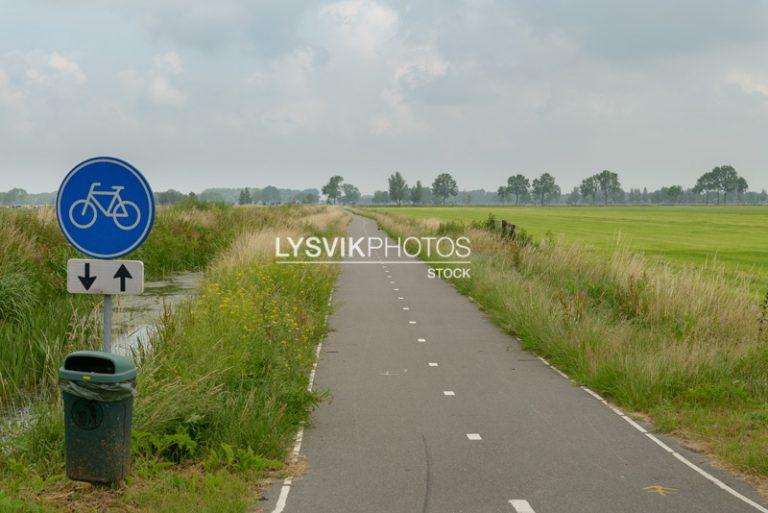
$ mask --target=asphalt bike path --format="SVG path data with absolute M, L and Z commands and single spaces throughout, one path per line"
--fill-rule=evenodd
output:
M 708 464 L 705 459 L 616 410 L 591 391 L 577 385 L 538 357 L 521 349 L 517 340 L 501 331 L 472 302 L 440 279 L 428 279 L 426 265 L 406 256 L 386 258 L 393 263 L 379 263 L 384 251 L 379 251 L 364 264 L 358 256 L 343 263 L 334 297 L 335 311 L 328 320 L 333 330 L 321 346 L 313 386 L 332 395 L 317 408 L 298 445 L 305 471 L 287 482 L 277 481 L 267 492 L 262 511 L 278 513 L 657 513 L 731 513 L 768 512 L 764 502 L 747 483 Z M 351 237 L 386 236 L 373 221 L 355 215 L 348 231 Z

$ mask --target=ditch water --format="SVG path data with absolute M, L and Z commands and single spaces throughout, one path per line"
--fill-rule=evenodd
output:
M 161 281 L 146 282 L 144 294 L 139 296 L 116 296 L 115 309 L 113 316 L 113 336 L 112 351 L 118 354 L 129 356 L 139 352 L 140 346 L 145 352 L 151 350 L 150 340 L 157 330 L 157 323 L 165 311 L 172 312 L 182 301 L 194 297 L 197 293 L 204 273 L 176 273 Z
M 165 311 L 172 312 L 183 301 L 196 296 L 203 276 L 202 272 L 187 272 L 168 275 L 164 280 L 158 281 L 146 282 L 144 294 L 135 296 L 115 296 L 113 318 L 113 333 L 112 352 L 130 357 L 151 351 L 151 338 L 157 331 L 157 325 Z M 29 425 L 32 419 L 30 406 L 24 406 L 11 411 L 0 410 L 0 450 L 4 441 L 8 440 L 12 433 Z M 31 397 L 28 402 L 34 402 Z

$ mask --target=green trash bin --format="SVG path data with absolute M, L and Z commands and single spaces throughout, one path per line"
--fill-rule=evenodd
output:
M 119 481 L 126 475 L 130 464 L 130 446 L 133 399 L 135 395 L 136 367 L 130 359 L 120 355 L 94 351 L 79 351 L 67 355 L 59 372 L 59 385 L 63 393 L 65 424 L 66 474 L 72 480 L 100 483 L 111 483 Z

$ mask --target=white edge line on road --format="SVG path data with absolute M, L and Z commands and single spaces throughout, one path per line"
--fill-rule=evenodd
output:
M 607 404 L 607 401 L 598 394 L 587 387 L 583 386 L 581 388 L 589 394 L 599 401 L 604 404 Z
M 638 431 L 643 434 L 667 452 L 711 482 L 723 490 L 763 513 L 768 513 L 768 509 L 764 507 L 740 493 L 693 463 L 677 452 L 672 449 L 658 438 L 649 432 L 642 426 L 624 413 L 610 404 L 601 396 L 587 387 L 582 385 L 581 389 L 609 408 L 616 414 L 627 422 Z M 539 356 L 538 359 L 551 368 L 570 381 L 570 378 L 564 373 L 552 365 L 545 359 Z
M 557 373 L 562 377 L 570 381 L 571 381 L 570 377 L 562 371 L 556 367 L 550 364 L 547 360 L 542 357 L 539 356 L 538 359 Z
M 651 433 L 646 433 L 646 436 L 666 451 L 670 453 L 675 453 L 675 451 Z
M 680 461 L 720 488 L 753 507 L 763 513 L 768 513 L 768 509 L 764 507 L 740 493 L 694 464 L 677 452 L 673 452 L 672 455 Z
M 626 421 L 637 430 L 675 458 L 723 490 L 728 493 L 754 508 L 762 513 L 768 513 L 768 509 L 745 496 L 714 476 L 692 462 L 674 450 L 627 415 L 612 406 L 598 394 L 583 385 L 581 388 L 600 402 L 607 406 L 615 413 Z
M 535 513 L 535 512 L 528 502 L 529 501 L 523 500 L 509 500 L 509 502 L 513 507 L 517 513 Z
M 633 420 L 633 419 L 626 415 L 624 415 L 621 417 L 625 420 L 636 429 L 645 435 L 648 431 L 642 426 Z
M 290 476 L 284 479 L 275 507 L 271 513 L 282 513 L 285 508 L 292 483 L 292 477 Z M 291 452 L 290 460 L 292 464 L 296 462 L 300 453 L 304 432 L 304 426 L 302 425 L 296 435 L 294 445 Z M 316 345 L 315 358 L 309 377 L 307 391 L 312 391 L 320 354 L 322 347 L 322 340 Z M 330 306 L 333 300 L 333 290 L 332 288 L 327 304 Z M 325 320 L 327 324 L 328 315 L 326 315 Z

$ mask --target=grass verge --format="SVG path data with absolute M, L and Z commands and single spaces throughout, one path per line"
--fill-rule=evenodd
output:
M 745 278 L 749 279 L 754 287 L 764 292 L 768 284 L 768 260 L 764 257 L 768 251 L 768 234 L 764 229 L 768 220 L 768 208 L 761 206 L 732 205 L 726 206 L 709 205 L 663 206 L 658 205 L 597 207 L 589 206 L 539 208 L 534 206 L 494 206 L 413 207 L 388 207 L 381 210 L 424 219 L 439 219 L 444 222 L 453 221 L 465 224 L 485 221 L 490 213 L 523 227 L 536 238 L 542 240 L 551 236 L 579 243 L 609 258 L 620 245 L 647 256 L 652 260 L 670 263 L 682 268 L 693 264 L 702 267 L 713 267 L 728 274 L 737 282 Z
M 163 319 L 151 353 L 142 356 L 134 418 L 134 470 L 125 482 L 113 488 L 68 482 L 63 474 L 63 425 L 60 400 L 41 403 L 36 408 L 34 425 L 7 443 L 0 465 L 0 499 L 20 511 L 135 512 L 242 512 L 251 509 L 258 497 L 257 484 L 266 474 L 285 472 L 287 450 L 299 425 L 308 419 L 309 410 L 322 396 L 307 390 L 308 373 L 314 359 L 314 346 L 325 335 L 328 298 L 337 274 L 333 266 L 283 266 L 273 263 L 274 235 L 338 234 L 348 219 L 337 210 L 311 208 L 273 209 L 269 218 L 241 232 L 230 247 L 209 264 L 199 297 Z
M 17 407 L 29 396 L 36 398 L 55 391 L 55 373 L 63 356 L 76 348 L 97 348 L 100 344 L 100 323 L 99 297 L 70 294 L 66 293 L 66 260 L 79 255 L 61 236 L 52 207 L 33 209 L 0 209 L 0 406 Z M 288 216 L 286 208 L 237 208 L 197 202 L 191 202 L 158 210 L 154 229 L 147 241 L 131 258 L 143 260 L 149 278 L 157 278 L 171 272 L 203 269 L 245 229 L 254 229 L 275 224 Z M 303 215 L 314 215 L 320 207 L 308 207 Z

